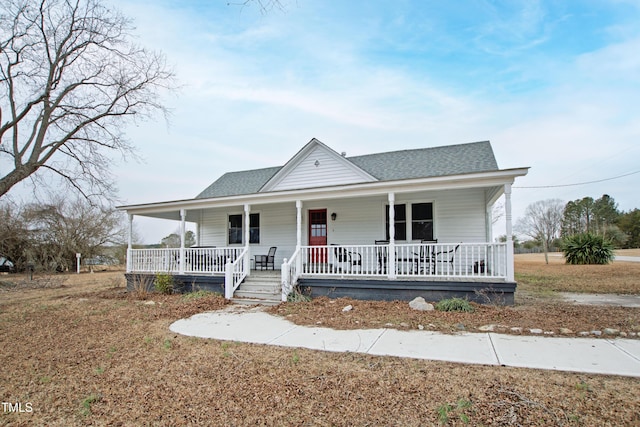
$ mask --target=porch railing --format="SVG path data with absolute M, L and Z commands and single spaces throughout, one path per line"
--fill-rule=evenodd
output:
M 315 246 L 301 246 L 299 256 L 301 263 L 301 270 L 298 275 L 306 276 L 395 277 L 403 278 L 420 277 L 455 278 L 482 278 L 505 279 L 507 274 L 506 243 L 450 243 L 444 244 L 411 243 L 407 244 Z
M 410 243 L 411 244 L 302 246 L 297 249 L 289 260 L 285 260 L 281 267 L 282 279 L 282 300 L 286 301 L 289 294 L 302 276 L 326 276 L 360 278 L 368 277 L 377 278 L 431 278 L 454 279 L 480 279 L 505 280 L 507 276 L 507 243 L 452 243 L 448 244 Z
M 227 263 L 225 266 L 225 298 L 229 299 L 233 298 L 234 293 L 247 275 L 249 263 L 249 251 L 245 247 L 235 261 L 231 261 L 231 258 L 227 258 Z
M 181 255 L 181 248 L 133 249 L 129 250 L 127 263 L 129 272 L 152 273 L 163 272 L 176 274 L 180 273 L 181 258 L 183 259 L 183 267 L 182 271 L 187 274 L 225 274 L 225 266 L 228 260 L 235 261 L 245 249 L 244 247 L 235 247 L 203 248 L 185 248 L 183 258 Z
M 179 272 L 180 248 L 164 248 L 160 249 L 132 249 L 128 251 L 128 272 L 144 272 L 155 273 L 160 272 L 175 273 Z
M 289 260 L 285 258 L 281 267 L 282 295 L 282 301 L 286 302 L 288 296 L 293 289 L 293 288 L 297 283 L 302 271 L 302 260 L 300 247 L 294 253 Z

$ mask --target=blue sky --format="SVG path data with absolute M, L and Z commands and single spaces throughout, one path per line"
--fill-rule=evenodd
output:
M 172 114 L 168 123 L 159 117 L 130 128 L 128 133 L 144 162 L 118 163 L 115 168 L 123 204 L 192 198 L 226 171 L 282 165 L 313 137 L 348 155 L 491 140 L 500 168 L 531 166 L 530 175 L 516 182 L 515 187 L 559 185 L 601 180 L 640 170 L 640 3 L 636 1 L 408 1 L 350 1 L 282 0 L 283 9 L 262 13 L 256 6 L 227 5 L 228 0 L 112 0 L 136 25 L 140 43 L 164 52 L 182 88 L 164 99 Z M 528 203 L 553 197 L 567 201 L 589 196 L 612 195 L 623 211 L 640 207 L 640 173 L 596 184 L 549 188 L 515 188 L 513 197 L 514 219 L 522 215 Z M 149 244 L 174 231 L 176 224 L 136 221 L 140 232 Z

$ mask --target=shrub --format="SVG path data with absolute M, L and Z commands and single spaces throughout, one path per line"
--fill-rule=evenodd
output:
M 292 291 L 288 294 L 287 298 L 287 302 L 309 302 L 311 301 L 311 297 L 303 292 L 298 285 L 292 289 Z
M 438 302 L 435 307 L 437 310 L 451 312 L 449 311 L 462 312 L 472 312 L 475 310 L 468 301 L 464 299 L 460 298 L 450 298 L 448 299 L 444 299 Z
M 133 294 L 137 299 L 144 300 L 146 299 L 150 290 L 151 280 L 149 276 L 142 274 L 137 274 L 132 277 L 132 285 L 131 290 Z
M 157 273 L 155 279 L 154 287 L 156 291 L 162 294 L 172 294 L 174 286 L 174 280 L 172 275 L 165 273 Z
M 565 238 L 563 242 L 562 249 L 567 264 L 577 264 L 581 265 L 588 264 L 607 264 L 611 262 L 614 256 L 612 243 L 600 236 L 589 233 L 579 233 Z

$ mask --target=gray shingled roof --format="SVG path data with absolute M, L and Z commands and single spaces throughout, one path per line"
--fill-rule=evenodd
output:
M 351 157 L 346 158 L 371 175 L 382 181 L 453 175 L 478 172 L 496 171 L 498 167 L 489 141 L 420 149 L 405 150 Z M 272 167 L 261 169 L 226 173 L 198 195 L 196 198 L 209 198 L 257 193 L 282 167 Z
M 196 198 L 210 198 L 257 193 L 267 181 L 281 169 L 281 167 L 273 167 L 269 168 L 226 173 L 199 194 Z
M 499 170 L 489 141 L 419 149 L 406 150 L 353 157 L 347 158 L 352 162 L 373 176 L 382 181 L 442 176 Z

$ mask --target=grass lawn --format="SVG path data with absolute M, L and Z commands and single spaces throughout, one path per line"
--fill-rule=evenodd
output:
M 168 328 L 173 321 L 206 310 L 220 309 L 227 303 L 219 296 L 192 297 L 151 295 L 146 302 L 125 293 L 122 272 L 43 277 L 28 283 L 21 277 L 0 275 L 0 400 L 13 405 L 0 414 L 0 425 L 23 426 L 145 425 L 162 426 L 201 425 L 383 425 L 414 426 L 437 425 L 576 425 L 640 425 L 640 380 L 633 378 L 457 364 L 345 353 L 334 353 L 191 338 L 171 333 Z M 414 328 L 419 323 L 448 332 L 462 322 L 469 331 L 484 323 L 551 328 L 569 324 L 577 317 L 585 328 L 615 326 L 632 330 L 640 326 L 640 310 L 573 306 L 560 301 L 552 295 L 561 290 L 638 293 L 638 271 L 624 263 L 613 263 L 610 268 L 574 270 L 555 262 L 547 266 L 534 259 L 518 259 L 516 269 L 523 290 L 515 307 L 478 307 L 474 313 L 417 314 L 401 303 L 316 300 L 310 303 L 284 304 L 274 309 L 293 321 L 339 327 L 375 327 L 391 322 L 398 328 Z M 342 313 L 341 308 L 349 302 L 355 306 L 350 313 Z

